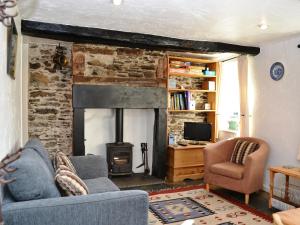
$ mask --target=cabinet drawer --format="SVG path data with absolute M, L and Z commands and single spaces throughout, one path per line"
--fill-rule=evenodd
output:
M 171 156 L 170 161 L 170 165 L 174 167 L 174 168 L 187 166 L 192 165 L 203 164 L 204 160 L 203 154 L 203 150 L 201 149 L 192 149 L 188 150 L 176 150 L 173 154 L 173 160 Z
M 174 168 L 174 174 L 175 176 L 188 175 L 203 173 L 204 173 L 204 167 L 188 167 L 184 168 Z
M 182 181 L 186 179 L 194 179 L 194 180 L 203 178 L 204 174 L 204 167 L 188 167 L 186 168 L 169 168 L 168 175 L 168 181 L 173 182 L 177 182 Z

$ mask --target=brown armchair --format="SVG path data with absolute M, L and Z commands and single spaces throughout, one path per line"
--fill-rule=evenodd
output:
M 232 139 L 223 141 L 207 146 L 204 150 L 204 161 L 205 169 L 204 180 L 206 184 L 206 188 L 209 192 L 209 186 L 210 184 L 219 186 L 224 188 L 243 193 L 245 194 L 245 203 L 248 204 L 249 202 L 249 195 L 261 189 L 263 184 L 263 180 L 264 170 L 268 154 L 269 148 L 267 143 L 261 139 L 248 137 L 240 137 Z M 236 164 L 229 161 L 231 157 L 235 145 L 238 140 L 244 140 L 254 142 L 259 144 L 259 148 L 251 154 L 247 156 L 246 160 L 245 165 Z

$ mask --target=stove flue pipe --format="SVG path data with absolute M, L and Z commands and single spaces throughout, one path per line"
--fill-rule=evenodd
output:
M 123 108 L 116 108 L 116 121 L 115 119 L 116 125 L 116 134 L 115 132 L 116 142 L 118 144 L 123 144 Z

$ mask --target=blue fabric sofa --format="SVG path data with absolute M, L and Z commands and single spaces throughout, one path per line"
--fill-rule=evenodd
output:
M 107 171 L 106 160 L 99 156 L 90 155 L 70 157 L 78 174 L 84 181 L 89 188 L 90 194 L 82 196 L 61 197 L 54 183 L 54 170 L 50 160 L 46 151 L 38 139 L 32 139 L 25 146 L 21 158 L 16 161 L 12 166 L 19 168 L 15 173 L 9 175 L 8 179 L 14 177 L 18 179 L 13 183 L 4 186 L 2 192 L 2 208 L 5 225 L 109 225 L 148 225 L 148 195 L 146 192 L 137 190 L 125 191 L 120 191 L 118 187 L 107 178 Z M 23 200 L 27 198 L 32 198 L 35 200 Z

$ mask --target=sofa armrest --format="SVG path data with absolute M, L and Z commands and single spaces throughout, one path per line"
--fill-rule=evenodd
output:
M 74 166 L 78 175 L 81 179 L 93 179 L 99 177 L 106 177 L 108 176 L 108 172 L 107 163 L 104 157 L 97 155 L 88 155 L 84 156 L 71 156 L 70 159 Z
M 123 225 L 148 225 L 148 194 L 143 191 L 138 191 L 124 191 L 110 192 L 80 196 L 65 197 L 46 199 L 12 203 L 5 204 L 3 207 L 3 211 L 4 221 L 6 225 L 40 225 L 44 224 L 51 225 L 72 225 L 76 224 L 93 225 L 110 225 L 114 224 Z

